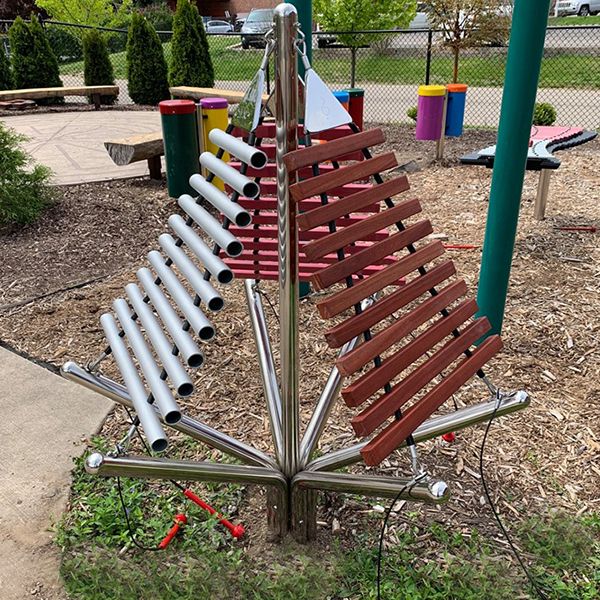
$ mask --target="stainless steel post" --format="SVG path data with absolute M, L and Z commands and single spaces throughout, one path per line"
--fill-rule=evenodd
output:
M 276 148 L 278 214 L 280 338 L 282 418 L 282 439 L 283 443 L 282 470 L 289 479 L 297 473 L 299 458 L 298 341 L 297 321 L 299 300 L 298 279 L 298 236 L 296 218 L 296 207 L 289 194 L 290 178 L 283 161 L 284 155 L 297 148 L 298 102 L 297 50 L 295 44 L 297 33 L 297 10 L 292 4 L 282 3 L 275 8 L 273 21 L 276 44 L 275 48 Z
M 263 382 L 263 386 L 276 457 L 281 466 L 282 458 L 281 401 L 275 367 L 272 354 L 268 330 L 260 294 L 255 289 L 256 281 L 247 279 L 244 283 L 249 313 L 255 340 L 259 365 Z

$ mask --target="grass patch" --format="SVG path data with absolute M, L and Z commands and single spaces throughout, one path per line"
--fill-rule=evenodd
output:
M 552 17 L 548 19 L 548 26 L 591 26 L 600 24 L 600 16 L 596 15 L 597 16 L 590 16 L 586 17 L 574 16 Z
M 413 57 L 385 56 L 359 52 L 357 64 L 357 85 L 372 83 L 417 85 L 423 83 L 425 75 L 425 56 Z M 539 88 L 600 88 L 600 61 L 584 54 L 560 54 L 544 58 L 542 65 Z M 262 57 L 262 50 L 242 50 L 239 46 L 239 40 L 234 37 L 220 37 L 210 36 L 209 41 L 216 81 L 250 81 L 259 67 Z M 502 53 L 489 56 L 464 56 L 460 62 L 460 80 L 472 86 L 483 87 L 502 87 L 504 82 L 505 57 Z M 314 66 L 325 81 L 344 86 L 350 84 L 350 56 L 339 56 L 337 51 L 324 49 L 314 51 Z M 451 80 L 453 66 L 451 57 L 433 56 L 431 67 L 431 83 L 445 83 Z M 126 67 L 125 52 L 110 54 L 116 79 L 126 79 Z M 83 61 L 60 65 L 61 76 L 76 75 L 83 73 Z M 170 62 L 170 42 L 164 42 L 163 46 L 166 58 Z
M 142 552 L 130 544 L 114 481 L 85 474 L 80 459 L 76 465 L 70 511 L 58 526 L 56 539 L 63 552 L 61 574 L 71 598 L 102 600 L 135 600 L 154 597 L 163 600 L 221 599 L 285 600 L 375 599 L 377 546 L 381 515 L 373 515 L 365 528 L 369 534 L 359 534 L 348 549 L 335 539 L 328 550 L 287 542 L 250 555 L 243 545 L 232 541 L 203 511 L 183 501 L 182 496 L 168 486 L 137 480 L 122 479 L 125 499 L 140 542 L 154 547 L 169 527 L 174 514 L 184 509 L 190 520 L 185 532 L 164 552 Z M 453 530 L 436 523 L 424 524 L 415 513 L 406 513 L 407 522 L 395 523 L 394 542 L 385 552 L 382 594 L 388 600 L 503 600 L 522 596 L 527 584 L 513 561 L 476 531 Z M 543 519 L 534 516 L 522 523 L 515 535 L 523 551 L 533 558 L 532 573 L 551 599 L 591 600 L 600 596 L 600 515 L 578 519 L 559 514 Z M 201 492 L 219 509 L 231 514 L 243 500 L 243 487 L 212 484 Z

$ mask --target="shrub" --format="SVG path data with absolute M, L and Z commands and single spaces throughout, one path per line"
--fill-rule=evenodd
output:
M 3 44 L 0 43 L 0 90 L 7 90 L 12 89 L 13 85 L 13 78 L 9 60 L 5 51 Z
M 13 224 L 22 224 L 30 222 L 37 218 L 41 212 L 53 199 L 53 192 L 48 183 L 51 173 L 47 167 L 40 165 L 35 165 L 31 168 L 31 160 L 28 154 L 20 148 L 20 143 L 26 139 L 15 133 L 0 122 L 0 225 Z
M 15 89 L 54 87 L 62 87 L 57 60 L 51 48 L 42 26 L 36 16 L 32 14 L 31 21 L 28 25 L 18 16 L 9 31 L 9 38 L 11 50 L 11 58 Z M 65 102 L 63 98 L 37 99 L 38 104 L 52 104 Z
M 417 107 L 415 106 L 411 106 L 413 107 L 408 108 L 406 113 L 409 118 L 416 122 L 417 118 Z
M 84 64 L 84 82 L 86 86 L 101 85 L 114 85 L 114 74 L 112 64 L 109 57 L 106 41 L 99 31 L 93 29 L 87 31 L 83 38 Z M 115 100 L 115 96 L 101 96 L 101 104 L 113 104 Z
M 57 58 L 59 63 L 66 63 L 80 60 L 83 56 L 83 51 L 81 39 L 75 34 L 75 30 L 70 29 L 65 26 L 49 25 L 45 28 L 46 35 L 51 48 Z
M 177 7 L 173 23 L 173 35 L 171 45 L 171 60 L 169 76 L 171 86 L 185 85 L 197 87 L 214 87 L 214 72 L 202 19 L 196 6 L 191 4 L 189 0 L 178 0 Z
M 129 94 L 135 103 L 142 104 L 155 105 L 160 101 L 170 97 L 167 76 L 167 69 L 162 46 L 154 28 L 138 13 L 133 13 L 127 39 L 127 67 Z
M 534 109 L 533 121 L 533 125 L 548 126 L 552 125 L 556 120 L 556 111 L 554 107 L 549 103 L 536 103 Z
M 165 2 L 162 2 L 157 4 L 152 4 L 142 9 L 141 12 L 157 31 L 172 31 L 173 25 L 173 12 Z

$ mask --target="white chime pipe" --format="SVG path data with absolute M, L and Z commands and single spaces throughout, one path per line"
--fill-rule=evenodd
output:
M 171 391 L 165 380 L 161 376 L 161 371 L 156 363 L 153 355 L 136 321 L 132 320 L 132 314 L 129 306 L 123 298 L 118 298 L 112 304 L 114 310 L 136 358 L 156 404 L 163 418 L 166 423 L 175 423 L 181 419 L 181 412 L 175 401 Z
M 205 209 L 197 203 L 190 195 L 184 194 L 178 198 L 178 204 L 197 225 L 201 228 L 226 252 L 228 256 L 235 257 L 240 255 L 243 250 L 243 245 L 238 239 L 227 230 L 223 228 L 222 224 L 216 219 Z
M 136 284 L 130 283 L 125 288 L 129 300 L 141 323 L 169 378 L 180 397 L 185 397 L 191 395 L 194 389 L 193 383 L 181 363 L 178 356 L 173 353 L 173 344 L 164 333 L 150 306 L 144 301 L 142 292 Z
M 250 145 L 239 139 L 229 134 L 222 130 L 214 128 L 210 131 L 208 135 L 210 141 L 217 146 L 228 152 L 246 164 L 256 169 L 262 169 L 266 165 L 268 160 L 267 156 L 262 150 Z
M 224 301 L 209 281 L 204 279 L 204 275 L 182 249 L 169 234 L 164 234 L 159 237 L 159 243 L 184 276 L 189 282 L 196 293 L 205 304 L 211 312 L 216 312 L 222 309 L 224 305 Z
M 210 152 L 203 152 L 200 156 L 200 165 L 222 180 L 241 195 L 250 198 L 256 198 L 260 192 L 259 184 L 247 177 L 215 156 Z
M 171 296 L 174 302 L 181 310 L 190 325 L 191 329 L 197 333 L 201 340 L 207 341 L 213 338 L 215 334 L 215 330 L 212 324 L 196 304 L 181 282 L 168 266 L 165 264 L 164 259 L 160 253 L 153 251 L 147 254 L 151 264 Z
M 168 445 L 167 438 L 154 409 L 147 401 L 148 395 L 140 378 L 123 340 L 120 336 L 114 317 L 107 312 L 101 316 L 100 322 L 116 363 L 122 376 L 140 422 L 152 449 L 157 452 L 164 451 Z
M 201 367 L 204 361 L 204 357 L 201 351 L 189 333 L 183 329 L 183 323 L 158 285 L 155 284 L 155 277 L 148 268 L 142 268 L 137 271 L 137 277 L 159 316 L 188 366 L 195 368 Z
M 204 265 L 211 275 L 213 275 L 220 284 L 230 284 L 234 277 L 231 270 L 211 249 L 185 221 L 180 215 L 171 215 L 168 220 L 168 223 L 171 228 Z M 161 237 L 158 240 L 162 247 Z
M 190 177 L 189 182 L 190 186 L 196 190 L 200 195 L 238 227 L 246 227 L 251 223 L 252 219 L 250 214 L 238 204 L 234 202 L 223 192 L 199 174 L 195 174 Z

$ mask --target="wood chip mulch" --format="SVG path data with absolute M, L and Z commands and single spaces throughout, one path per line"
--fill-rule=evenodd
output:
M 503 334 L 505 349 L 491 364 L 488 375 L 504 389 L 526 389 L 532 396 L 532 405 L 526 412 L 502 418 L 492 428 L 485 456 L 486 472 L 498 506 L 506 521 L 558 509 L 576 515 L 600 511 L 597 481 L 600 471 L 600 233 L 561 231 L 558 227 L 583 225 L 600 227 L 599 142 L 594 142 L 561 154 L 563 165 L 552 175 L 546 220 L 540 223 L 532 218 L 538 174 L 527 172 Z M 84 363 L 95 357 L 104 346 L 98 318 L 134 276 L 175 207 L 163 187 L 140 180 L 63 187 L 61 201 L 34 226 L 0 233 L 3 257 L 0 279 L 0 339 L 20 351 L 58 366 L 69 358 Z M 219 335 L 206 347 L 206 366 L 197 373 L 197 392 L 181 404 L 190 415 L 265 450 L 269 449 L 268 425 L 242 286 L 239 282 L 223 290 L 227 308 L 213 317 Z M 420 147 L 417 160 L 423 169 L 409 176 L 413 194 L 422 200 L 423 214 L 432 220 L 436 233 L 447 236 L 449 244 L 473 244 L 475 250 L 448 250 L 459 271 L 475 294 L 484 233 L 491 172 L 483 168 L 460 166 L 455 159 L 459 153 L 490 143 L 491 132 L 483 132 L 449 146 L 447 159 L 441 164 L 432 163 Z M 432 473 L 450 483 L 453 497 L 444 508 L 410 507 L 423 515 L 464 531 L 475 525 L 487 528 L 500 547 L 504 548 L 483 501 L 478 464 L 483 425 L 459 433 L 453 445 L 436 439 L 421 445 L 421 458 Z M 306 423 L 330 370 L 334 356 L 321 335 L 325 327 L 310 298 L 301 303 L 300 325 L 302 418 Z M 367 526 L 362 518 L 378 501 L 355 499 L 332 499 L 319 515 L 323 528 L 330 531 L 333 521 L 351 538 Z M 355 442 L 346 408 L 338 400 L 319 448 L 323 453 Z M 412 129 L 387 127 L 392 147 L 405 157 L 414 146 Z M 378 469 L 388 474 L 409 472 L 406 452 L 397 452 Z M 481 384 L 472 384 L 455 396 L 459 405 L 478 402 L 487 397 Z M 104 426 L 104 434 L 115 441 L 125 430 L 122 412 L 117 409 Z M 251 497 L 241 516 L 261 529 L 261 506 Z M 57 291 L 96 277 L 103 278 L 77 289 Z M 107 375 L 118 377 L 111 359 L 102 368 Z M 273 283 L 263 289 L 275 301 L 278 293 Z M 275 316 L 265 306 L 272 330 L 277 331 Z M 189 457 L 200 453 L 186 446 Z

